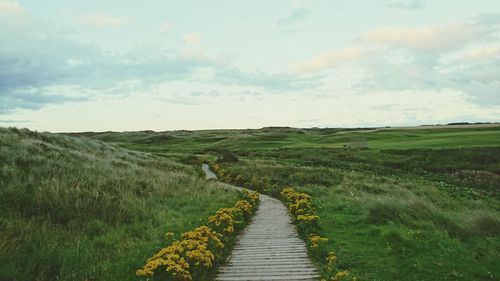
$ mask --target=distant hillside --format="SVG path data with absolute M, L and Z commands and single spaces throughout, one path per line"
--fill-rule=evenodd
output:
M 123 132 L 79 133 L 74 135 L 96 139 L 117 144 L 130 149 L 164 154 L 195 153 L 203 153 L 208 150 L 230 150 L 244 152 L 273 148 L 342 148 L 352 146 L 353 142 L 362 140 L 368 149 L 404 149 L 437 148 L 484 147 L 494 147 L 499 145 L 500 133 L 500 124 L 486 124 L 425 126 L 398 128 L 385 127 L 381 128 L 310 128 L 306 129 L 282 127 L 268 127 L 260 129 L 243 129 L 184 131 L 169 131 L 159 132 L 147 131 Z

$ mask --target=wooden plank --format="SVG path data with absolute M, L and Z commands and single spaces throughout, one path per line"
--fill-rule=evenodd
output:
M 284 205 L 276 199 L 261 195 L 261 205 L 250 225 L 246 228 L 240 236 L 233 251 L 232 256 L 227 266 L 221 267 L 216 280 L 219 281 L 246 281 L 298 280 L 302 281 L 309 280 L 317 280 L 319 277 L 318 270 L 309 261 L 305 244 L 298 236 L 295 227 L 291 224 L 291 220 Z

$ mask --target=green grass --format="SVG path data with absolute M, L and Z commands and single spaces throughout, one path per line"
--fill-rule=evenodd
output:
M 218 130 L 161 132 L 85 133 L 70 136 L 34 133 L 26 130 L 0 129 L 0 199 L 1 203 L 0 236 L 1 280 L 136 280 L 132 274 L 144 260 L 165 244 L 163 234 L 170 230 L 178 234 L 200 224 L 219 207 L 232 205 L 237 196 L 233 191 L 222 192 L 216 185 L 199 179 L 199 172 L 187 165 L 200 156 L 216 160 L 230 173 L 260 178 L 280 186 L 293 186 L 312 195 L 320 218 L 320 235 L 329 238 L 328 251 L 335 251 L 339 258 L 339 267 L 348 269 L 361 280 L 495 280 L 500 278 L 500 156 L 500 126 L 483 128 L 446 128 L 380 129 L 373 130 L 268 128 L 257 130 Z M 342 148 L 360 142 L 368 144 L 366 149 Z
M 491 276 L 500 276 L 500 271 L 497 265 L 500 258 L 500 210 L 498 197 L 492 197 L 489 189 L 433 180 L 437 176 L 432 173 L 409 173 L 404 170 L 385 168 L 365 169 L 364 165 L 353 163 L 344 167 L 342 162 L 331 165 L 326 164 L 323 150 L 314 152 L 309 149 L 310 158 L 319 158 L 315 166 L 305 165 L 300 153 L 280 153 L 281 157 L 273 153 L 270 160 L 247 158 L 235 163 L 226 163 L 225 167 L 231 174 L 258 175 L 277 185 L 293 185 L 312 195 L 320 217 L 320 235 L 327 237 L 333 242 L 328 250 L 337 252 L 341 267 L 349 269 L 362 280 L 492 280 Z M 319 165 L 321 173 L 312 179 L 309 172 Z M 330 153 L 332 163 L 339 159 Z M 449 182 L 455 182 L 451 173 Z M 362 154 L 370 151 L 356 151 Z M 496 154 L 497 164 L 500 154 Z
M 166 244 L 165 232 L 172 231 L 177 235 L 205 223 L 207 218 L 219 208 L 233 205 L 238 196 L 236 192 L 222 189 L 215 183 L 209 183 L 199 177 L 199 172 L 190 167 L 159 156 L 127 150 L 98 141 L 46 133 L 38 133 L 26 130 L 0 128 L 0 238 L 0 280 L 136 280 L 135 271 L 144 264 L 145 260 Z
M 199 153 L 206 150 L 223 149 L 235 151 L 251 151 L 284 148 L 340 148 L 346 145 L 351 145 L 355 142 L 361 140 L 371 149 L 409 149 L 432 148 L 498 147 L 500 143 L 500 126 L 479 128 L 440 128 L 430 129 L 426 128 L 404 129 L 353 130 L 341 129 L 305 129 L 283 128 L 267 128 L 255 130 L 220 130 L 186 131 L 154 132 L 148 131 L 117 133 L 110 132 L 98 133 L 81 133 L 76 135 L 89 137 L 118 144 L 131 149 L 166 154 L 182 155 L 192 153 Z
M 234 175 L 241 174 L 249 178 L 261 178 L 280 186 L 293 186 L 312 195 L 320 218 L 320 235 L 329 238 L 328 251 L 335 251 L 339 258 L 339 267 L 348 269 L 361 280 L 495 280 L 500 278 L 500 163 L 500 126 L 485 128 L 389 129 L 369 130 L 311 129 L 269 128 L 258 130 L 233 130 L 153 133 L 147 132 L 94 134 L 90 136 L 134 149 L 154 152 L 187 162 L 194 155 L 218 159 L 225 170 Z M 350 149 L 341 147 L 353 144 L 357 139 L 366 142 L 368 149 Z M 153 136 L 168 135 L 169 139 L 160 140 Z

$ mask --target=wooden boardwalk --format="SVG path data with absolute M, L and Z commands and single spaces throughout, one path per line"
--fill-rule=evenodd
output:
M 258 209 L 251 223 L 247 226 L 238 239 L 228 264 L 220 268 L 219 272 L 216 278 L 217 281 L 252 281 L 256 280 L 263 281 L 286 280 L 318 280 L 319 276 L 317 269 L 309 261 L 305 244 L 298 236 L 298 235 L 285 206 L 278 200 L 265 195 L 261 195 L 261 201 Z
M 204 172 L 206 176 L 206 179 L 216 179 L 217 177 L 215 173 L 211 171 L 208 164 L 202 164 L 202 169 Z

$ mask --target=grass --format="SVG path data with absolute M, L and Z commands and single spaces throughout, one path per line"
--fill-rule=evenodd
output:
M 234 191 L 221 189 L 217 184 L 205 182 L 193 168 L 159 156 L 122 149 L 99 141 L 46 133 L 38 133 L 26 130 L 0 128 L 0 238 L 0 280 L 137 280 L 134 273 L 148 258 L 167 243 L 164 233 L 171 231 L 177 235 L 204 223 L 217 209 L 233 205 L 238 196 Z
M 223 192 L 213 183 L 209 184 L 199 179 L 198 171 L 184 164 L 194 163 L 200 157 L 216 160 L 230 173 L 265 179 L 276 186 L 293 186 L 312 195 L 319 217 L 319 235 L 329 238 L 328 251 L 335 251 L 339 258 L 339 267 L 348 269 L 361 280 L 495 280 L 500 278 L 500 191 L 500 126 L 481 128 L 441 128 L 393 129 L 385 128 L 373 130 L 266 128 L 258 130 L 219 130 L 162 132 L 82 133 L 69 136 L 30 132 L 26 130 L 0 129 L 0 209 L 0 244 L 1 280 L 137 280 L 133 274 L 145 259 L 165 244 L 163 234 L 169 230 L 178 234 L 199 225 L 218 208 L 232 206 L 238 195 L 232 191 Z M 342 148 L 360 143 L 368 145 L 365 149 Z
M 145 131 L 118 133 L 111 132 L 95 133 L 78 133 L 77 136 L 84 136 L 118 144 L 131 149 L 175 156 L 202 152 L 206 150 L 228 150 L 240 152 L 267 151 L 271 149 L 288 148 L 341 148 L 345 145 L 352 145 L 360 140 L 366 143 L 368 148 L 377 150 L 386 149 L 454 148 L 487 147 L 499 147 L 500 125 L 496 126 L 473 128 L 441 128 L 431 129 L 425 128 L 407 129 L 385 128 L 374 130 L 321 129 L 269 128 L 254 130 L 214 130 L 192 131 L 175 131 L 159 132 Z
M 340 182 L 332 185 L 321 184 L 317 179 L 308 180 L 309 176 L 302 177 L 301 181 L 297 181 L 299 189 L 312 195 L 320 217 L 320 235 L 328 238 L 333 242 L 328 250 L 337 252 L 340 260 L 340 266 L 348 269 L 362 280 L 491 280 L 491 276 L 500 276 L 497 265 L 500 247 L 500 216 L 498 200 L 480 189 L 434 181 L 432 175 L 417 175 L 396 170 L 391 171 L 375 169 L 371 171 L 361 168 L 357 170 L 350 165 L 348 169 L 338 168 L 328 168 L 328 173 L 323 173 L 323 177 L 337 179 L 338 175 L 342 175 Z M 288 167 L 285 160 L 276 165 L 276 158 L 268 162 L 261 160 L 255 163 L 252 158 L 225 165 L 226 169 L 232 173 L 248 175 L 257 174 L 278 185 L 289 185 L 291 177 L 281 177 L 282 174 L 294 174 L 294 178 L 303 175 L 296 170 L 301 158 L 295 158 Z M 300 166 L 305 175 L 312 167 Z M 317 155 L 324 155 L 318 151 Z
M 230 174 L 261 178 L 279 186 L 293 186 L 312 195 L 320 218 L 320 235 L 330 239 L 328 251 L 335 251 L 339 258 L 339 267 L 348 269 L 361 280 L 494 280 L 500 277 L 500 206 L 499 202 L 500 170 L 500 127 L 485 128 L 393 129 L 365 130 L 267 128 L 259 130 L 234 130 L 154 133 L 148 132 L 92 134 L 88 136 L 112 142 L 128 148 L 154 152 L 183 162 L 200 155 L 217 160 Z M 351 146 L 360 140 L 367 143 L 367 149 L 345 149 L 345 145 Z M 168 135 L 169 138 L 160 141 L 153 136 Z

